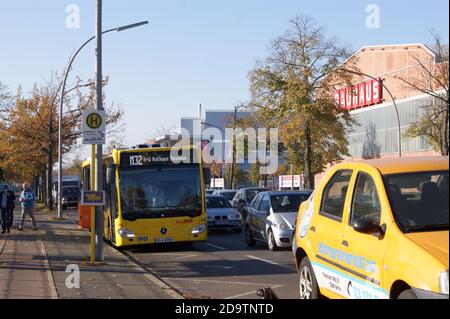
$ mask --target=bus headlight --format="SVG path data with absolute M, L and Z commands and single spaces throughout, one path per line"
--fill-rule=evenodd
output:
M 439 283 L 440 293 L 449 295 L 449 272 L 448 270 L 444 272 L 441 272 L 439 275 Z
M 193 227 L 191 233 L 194 234 L 198 234 L 203 232 L 206 231 L 207 228 L 205 224 L 200 224 L 200 225 Z
M 134 232 L 131 231 L 127 229 L 119 229 L 118 231 L 119 235 L 123 238 L 134 238 L 136 237 L 134 233 Z

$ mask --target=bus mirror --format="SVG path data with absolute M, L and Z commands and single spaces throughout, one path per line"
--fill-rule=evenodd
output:
M 106 183 L 110 185 L 110 184 L 114 184 L 115 178 L 115 170 L 116 166 L 114 164 L 110 164 L 107 166 L 106 177 Z
M 211 171 L 209 167 L 203 167 L 203 173 L 204 183 L 208 185 L 209 183 L 210 185 L 211 177 Z

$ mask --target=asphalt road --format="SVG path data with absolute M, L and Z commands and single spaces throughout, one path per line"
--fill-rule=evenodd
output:
M 254 247 L 247 247 L 243 233 L 234 233 L 223 231 L 209 234 L 207 243 L 196 243 L 193 247 L 189 248 L 176 244 L 128 248 L 123 251 L 182 293 L 186 298 L 208 298 L 231 299 L 235 298 L 250 299 L 261 298 L 256 295 L 258 288 L 271 287 L 277 296 L 284 299 L 298 298 L 298 276 L 293 261 L 291 249 L 274 252 L 269 251 L 266 245 L 259 243 Z

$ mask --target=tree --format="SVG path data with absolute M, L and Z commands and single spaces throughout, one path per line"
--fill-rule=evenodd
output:
M 0 145 L 0 153 L 7 158 L 0 165 L 9 169 L 20 179 L 30 181 L 40 175 L 45 182 L 45 205 L 51 210 L 53 206 L 52 190 L 53 174 L 53 166 L 57 157 L 58 143 L 58 119 L 61 84 L 61 77 L 54 71 L 49 80 L 40 85 L 35 84 L 29 97 L 25 97 L 19 87 L 14 103 L 2 108 L 0 120 L 3 126 L 0 139 L 6 141 Z M 66 90 L 65 99 L 65 111 L 63 115 L 62 131 L 63 153 L 67 154 L 71 150 L 78 146 L 77 141 L 80 136 L 81 117 L 83 110 L 95 107 L 95 84 L 91 81 L 84 83 L 78 78 L 73 89 Z M 112 105 L 105 107 L 107 115 L 107 133 L 114 133 L 117 128 L 117 123 L 121 120 L 123 113 L 121 109 Z M 81 90 L 85 87 L 89 89 L 86 94 Z M 104 85 L 108 84 L 106 79 Z
M 290 27 L 283 36 L 279 37 L 272 42 L 270 56 L 263 62 L 259 62 L 249 75 L 251 96 L 251 105 L 257 109 L 261 116 L 266 122 L 279 128 L 282 143 L 287 147 L 288 160 L 292 163 L 303 168 L 305 179 L 305 188 L 314 188 L 314 175 L 325 170 L 326 164 L 343 159 L 343 155 L 348 155 L 348 149 L 347 134 L 354 122 L 347 111 L 339 107 L 333 97 L 338 87 L 350 82 L 351 77 L 337 67 L 350 57 L 350 52 L 339 44 L 335 38 L 326 38 L 324 29 L 315 25 L 311 18 L 304 16 L 300 16 L 290 21 Z M 355 69 L 355 61 L 347 60 L 347 68 Z
M 428 142 L 432 146 L 434 150 L 438 151 L 445 156 L 449 156 L 449 104 L 450 100 L 449 87 L 449 48 L 441 43 L 440 37 L 437 33 L 433 32 L 434 42 L 434 48 L 436 55 L 436 61 L 425 61 L 419 56 L 413 57 L 413 61 L 416 63 L 417 71 L 414 75 L 409 77 L 403 76 L 396 76 L 396 78 L 401 80 L 407 88 L 415 90 L 430 97 L 430 103 L 423 107 L 423 114 L 420 119 L 411 125 L 406 132 L 406 136 L 410 137 L 425 136 Z
M 370 159 L 379 158 L 381 149 L 380 145 L 377 143 L 376 138 L 376 127 L 374 123 L 370 122 L 369 125 L 366 130 L 366 139 L 363 144 L 362 158 L 365 159 Z

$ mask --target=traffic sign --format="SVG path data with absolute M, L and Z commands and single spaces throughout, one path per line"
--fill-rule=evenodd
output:
M 83 111 L 82 122 L 82 136 L 83 144 L 105 144 L 105 110 L 87 110 Z
M 86 206 L 104 206 L 105 204 L 105 192 L 103 191 L 82 191 L 81 194 L 81 205 Z

